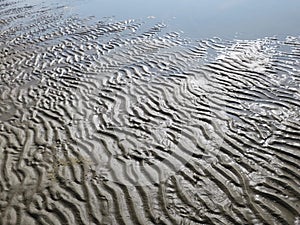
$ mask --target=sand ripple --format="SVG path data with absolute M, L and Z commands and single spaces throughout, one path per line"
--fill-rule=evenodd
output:
M 92 18 L 79 18 L 67 12 L 65 7 L 44 5 L 28 6 L 21 2 L 0 1 L 0 185 L 0 224 L 272 224 L 299 224 L 300 121 L 300 37 L 288 37 L 284 39 L 268 38 L 256 40 L 224 40 L 217 38 L 196 41 L 188 40 L 159 23 L 151 26 L 136 20 L 118 21 L 110 19 L 99 21 Z

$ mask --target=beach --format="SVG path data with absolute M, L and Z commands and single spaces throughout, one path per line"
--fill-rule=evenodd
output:
M 0 2 L 0 224 L 6 225 L 11 224 L 95 224 L 180 224 L 184 225 L 201 224 L 300 224 L 300 154 L 300 32 L 278 31 L 280 35 L 255 34 L 258 38 L 237 38 L 226 33 L 212 36 L 217 30 L 203 32 L 203 38 L 191 29 L 186 32 L 155 17 L 149 12 L 144 19 L 109 17 L 88 15 L 88 9 L 77 10 L 73 5 L 85 3 L 25 1 L 21 2 L 6 0 Z

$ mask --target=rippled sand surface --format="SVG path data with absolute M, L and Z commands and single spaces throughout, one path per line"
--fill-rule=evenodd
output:
M 0 200 L 0 224 L 58 224 L 185 224 L 299 224 L 300 185 L 300 37 L 268 38 L 253 40 L 225 40 L 218 38 L 202 40 L 190 40 L 166 29 L 164 24 L 150 24 L 135 20 L 119 21 L 108 19 L 81 18 L 67 12 L 65 7 L 54 5 L 26 5 L 22 2 L 2 1 L 0 3 Z

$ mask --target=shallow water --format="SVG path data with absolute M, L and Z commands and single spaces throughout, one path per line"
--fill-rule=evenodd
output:
M 35 1 L 22 2 L 2 1 L 0 5 L 0 179 L 0 224 L 212 224 L 299 224 L 300 141 L 300 40 L 296 30 L 277 24 L 273 28 L 260 30 L 240 25 L 232 29 L 242 35 L 235 39 L 230 30 L 219 24 L 214 29 L 194 29 L 181 14 L 191 14 L 201 2 L 189 1 L 172 5 L 165 0 L 166 6 L 146 3 L 134 8 L 135 3 L 128 1 L 123 4 L 77 1 L 42 3 Z M 243 19 L 243 7 L 258 8 L 254 3 L 249 7 L 248 1 L 233 1 L 228 5 L 222 5 L 220 0 L 202 5 L 203 14 L 194 14 L 196 21 L 222 10 L 233 18 L 237 18 L 238 14 L 229 14 L 238 11 Z M 295 19 L 293 12 L 296 1 L 286 1 L 285 7 L 270 8 L 269 13 L 277 10 L 283 13 L 282 19 L 292 27 Z M 259 9 L 267 8 L 267 1 Z M 179 19 L 171 19 L 175 13 Z M 179 12 L 178 8 L 189 10 Z M 184 34 L 178 30 L 187 30 Z M 191 7 L 184 8 L 185 3 Z
M 74 6 L 73 9 L 83 15 L 93 15 L 101 17 L 113 16 L 117 19 L 140 19 L 144 20 L 148 17 L 152 18 L 155 17 L 160 21 L 166 23 L 174 29 L 182 31 L 189 37 L 199 39 L 215 37 L 226 38 L 256 39 L 268 36 L 281 35 L 299 35 L 300 31 L 298 27 L 300 16 L 299 12 L 300 2 L 294 0 L 280 1 L 267 0 L 263 1 L 257 0 L 231 0 L 229 1 L 215 0 L 208 1 L 204 0 L 155 0 L 151 1 L 141 0 L 128 0 L 124 1 L 114 0 L 110 1 L 104 0 L 96 0 L 84 1 L 77 1 L 78 6 Z

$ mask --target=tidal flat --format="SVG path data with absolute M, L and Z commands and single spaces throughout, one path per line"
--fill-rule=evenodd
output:
M 113 224 L 143 225 L 158 224 L 182 225 L 205 224 L 300 224 L 300 33 L 293 35 L 284 35 L 246 39 L 215 37 L 195 38 L 184 34 L 167 23 L 154 19 L 102 17 L 90 16 L 84 11 L 75 13 L 72 1 L 60 2 L 20 1 L 1 0 L 0 5 L 0 224 L 7 225 Z

